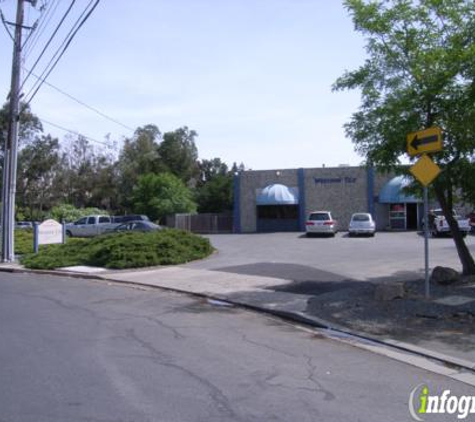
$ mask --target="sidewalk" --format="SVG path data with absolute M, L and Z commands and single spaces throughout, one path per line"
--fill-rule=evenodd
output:
M 52 273 L 56 274 L 93 277 L 113 281 L 139 284 L 195 294 L 274 314 L 323 328 L 328 328 L 337 335 L 355 335 L 364 341 L 369 340 L 367 349 L 382 343 L 399 350 L 410 351 L 417 355 L 436 359 L 445 363 L 450 371 L 452 366 L 457 367 L 459 377 L 467 377 L 475 384 L 475 324 L 475 284 L 462 284 L 455 286 L 432 286 L 431 300 L 424 299 L 424 286 L 422 281 L 405 282 L 405 298 L 378 302 L 374 297 L 375 284 L 370 282 L 322 283 L 296 283 L 285 279 L 241 274 L 219 271 L 188 268 L 184 266 L 175 266 L 136 270 L 108 271 L 83 267 L 72 267 Z M 19 265 L 0 265 L 2 271 L 25 271 Z

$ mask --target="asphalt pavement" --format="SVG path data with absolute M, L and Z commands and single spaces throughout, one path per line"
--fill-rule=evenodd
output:
M 284 422 L 402 421 L 410 419 L 408 406 L 411 392 L 423 382 L 433 392 L 448 389 L 454 396 L 473 395 L 473 386 L 369 352 L 349 342 L 327 336 L 318 330 L 300 328 L 276 318 L 268 317 L 215 301 L 153 288 L 109 281 L 36 274 L 10 274 L 3 272 L 0 276 L 0 379 L 0 420 L 7 422 L 191 422 L 199 421 Z M 429 420 L 454 421 L 456 416 L 433 415 Z M 172 274 L 171 268 L 153 273 L 159 278 Z M 175 269 L 177 274 L 195 276 L 184 269 Z
M 416 232 L 400 233 L 378 233 L 376 238 L 351 239 L 340 233 L 336 239 L 320 238 L 307 239 L 296 233 L 279 233 L 267 235 L 237 235 L 209 236 L 218 253 L 207 259 L 180 266 L 117 271 L 89 268 L 74 268 L 62 269 L 66 274 L 101 278 L 107 280 L 162 288 L 207 297 L 266 312 L 325 329 L 341 338 L 347 335 L 360 346 L 388 355 L 400 350 L 399 359 L 423 367 L 431 366 L 427 359 L 445 363 L 429 369 L 461 380 L 475 386 L 475 283 L 467 282 L 450 287 L 432 286 L 432 297 L 428 300 L 424 298 L 422 239 Z M 431 243 L 431 261 L 458 269 L 458 259 L 451 239 L 434 239 Z M 378 284 L 404 283 L 404 297 L 388 301 L 375 300 L 375 290 Z M 472 251 L 475 246 L 474 237 L 469 237 L 467 242 Z

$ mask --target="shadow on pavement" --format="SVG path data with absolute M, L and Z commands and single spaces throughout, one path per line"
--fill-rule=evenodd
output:
M 238 274 L 242 274 L 277 278 L 300 282 L 313 281 L 339 282 L 344 281 L 348 281 L 348 278 L 334 273 L 318 269 L 314 267 L 297 264 L 285 263 L 261 262 L 257 263 L 236 266 L 232 266 L 217 268 L 214 270 Z
M 286 311 L 298 311 L 376 338 L 402 341 L 475 362 L 475 285 L 463 284 L 448 286 L 431 285 L 431 300 L 426 300 L 424 296 L 424 281 L 420 279 L 420 275 L 412 272 L 399 272 L 386 276 L 362 281 L 349 279 L 337 274 L 302 265 L 281 263 L 262 262 L 247 265 L 219 268 L 218 270 L 232 273 L 272 277 L 289 280 L 287 284 L 265 287 L 268 292 L 240 292 L 238 296 L 248 302 L 255 304 L 264 304 Z M 387 301 L 377 300 L 374 295 L 378 285 L 395 283 L 404 282 L 405 297 Z M 454 297 L 463 298 L 463 304 L 438 303 L 437 300 Z

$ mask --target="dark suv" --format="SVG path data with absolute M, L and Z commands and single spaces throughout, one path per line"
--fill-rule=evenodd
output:
M 123 216 L 114 216 L 113 219 L 113 223 L 126 223 L 132 221 L 150 221 L 150 219 L 145 215 L 125 215 Z

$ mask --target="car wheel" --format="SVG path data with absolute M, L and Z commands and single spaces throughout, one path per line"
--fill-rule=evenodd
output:
M 431 235 L 433 238 L 437 238 L 439 236 L 439 232 L 438 234 L 437 230 L 433 230 L 431 231 Z
M 68 229 L 65 234 L 66 234 L 67 237 L 72 237 L 72 234 Z

